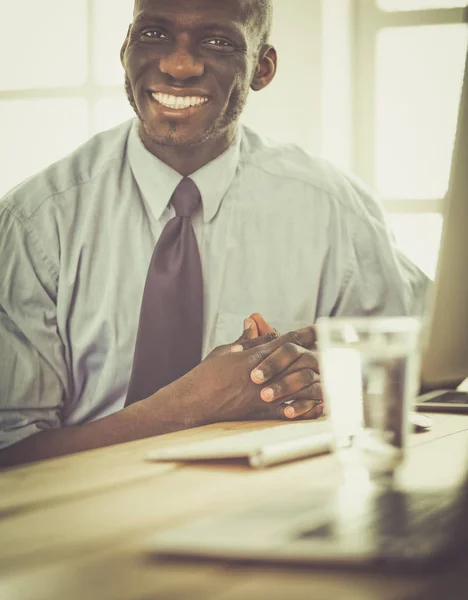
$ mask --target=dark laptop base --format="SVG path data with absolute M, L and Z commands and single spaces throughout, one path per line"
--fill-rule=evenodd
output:
M 456 558 L 461 558 L 468 550 L 468 507 L 466 487 L 437 492 L 425 493 L 391 491 L 346 497 L 344 493 L 300 492 L 296 495 L 260 504 L 250 509 L 223 516 L 205 518 L 184 526 L 158 534 L 151 541 L 151 551 L 159 556 L 184 557 L 306 566 L 366 568 L 412 571 L 440 568 Z

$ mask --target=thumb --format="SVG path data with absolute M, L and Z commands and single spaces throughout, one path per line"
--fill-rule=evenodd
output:
M 272 328 L 259 313 L 254 313 L 248 318 L 244 320 L 244 331 L 241 337 L 232 344 L 231 348 L 231 352 L 240 352 L 245 349 L 249 349 L 269 342 L 278 338 L 279 334 L 276 329 Z
M 242 335 L 235 341 L 240 342 L 244 340 L 253 339 L 259 336 L 258 328 L 256 322 L 250 317 L 245 319 L 243 325 L 244 329 Z
M 258 313 L 253 313 L 249 318 L 254 321 L 257 327 L 258 335 L 263 336 L 272 333 L 278 333 L 263 317 L 263 316 Z

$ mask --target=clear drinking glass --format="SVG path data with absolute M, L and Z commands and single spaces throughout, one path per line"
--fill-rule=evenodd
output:
M 418 389 L 420 357 L 419 346 L 420 323 L 419 319 L 409 317 L 371 318 L 320 318 L 317 323 L 319 357 L 325 404 L 331 420 L 337 455 L 342 465 L 345 478 L 375 481 L 391 484 L 405 457 L 409 427 L 408 414 Z

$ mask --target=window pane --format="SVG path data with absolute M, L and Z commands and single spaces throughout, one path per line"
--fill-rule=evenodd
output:
M 95 58 L 94 62 L 95 76 L 97 83 L 107 85 L 121 84 L 124 80 L 123 68 L 120 62 L 120 50 L 125 38 L 129 25 L 132 20 L 132 2 L 128 0 L 94 0 L 93 5 L 95 26 L 94 31 Z
M 327 0 L 322 3 L 322 135 L 322 154 L 335 164 L 348 171 L 352 169 L 352 51 L 352 38 L 350 24 L 352 20 L 352 8 L 350 3 L 342 0 Z
M 457 119 L 468 34 L 468 28 L 464 24 L 383 29 L 378 36 L 377 48 L 376 131 L 376 177 L 377 187 L 382 197 L 391 198 L 439 198 L 444 196 L 447 188 Z
M 14 0 L 0 0 L 0 89 L 24 89 L 74 85 L 82 84 L 86 77 L 86 0 Z
M 446 8 L 463 7 L 467 5 L 467 0 L 377 0 L 378 7 L 387 11 L 406 11 L 436 8 Z
M 135 115 L 126 98 L 123 94 L 122 96 L 111 96 L 100 100 L 96 103 L 93 114 L 93 132 L 96 132 L 111 128 L 135 116 Z
M 388 214 L 390 224 L 394 232 L 397 245 L 418 267 L 430 277 L 434 279 L 441 237 L 443 220 L 441 214 Z
M 71 98 L 64 99 L 25 101 L 0 101 L 0 130 L 2 134 L 0 141 L 0 163 L 2 167 L 0 174 L 0 197 L 27 177 L 52 163 L 72 150 L 87 138 L 87 104 L 84 99 Z

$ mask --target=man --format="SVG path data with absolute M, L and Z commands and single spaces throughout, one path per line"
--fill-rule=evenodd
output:
M 79 451 L 227 419 L 315 418 L 323 411 L 313 324 L 319 315 L 407 314 L 415 310 L 425 284 L 423 275 L 395 251 L 380 208 L 359 183 L 292 146 L 266 141 L 237 123 L 250 90 L 259 91 L 271 82 L 276 72 L 276 51 L 268 42 L 271 24 L 271 0 L 136 0 L 133 20 L 121 51 L 128 96 L 138 118 L 93 138 L 76 152 L 13 190 L 0 204 L 0 392 L 0 463 L 9 465 Z M 259 313 L 247 319 L 244 333 L 232 350 L 241 319 L 257 308 L 279 332 L 293 331 L 277 339 Z M 176 208 L 181 192 L 193 205 L 190 210 Z M 176 254 L 184 259 L 172 270 Z

